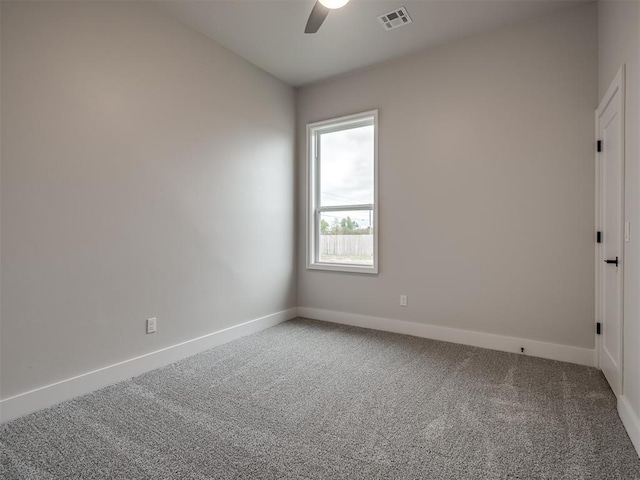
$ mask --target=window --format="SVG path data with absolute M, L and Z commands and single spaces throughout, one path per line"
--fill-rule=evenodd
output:
M 377 210 L 377 110 L 315 123 L 307 125 L 308 169 L 308 230 L 307 267 L 314 269 L 378 274 L 377 244 L 378 219 Z

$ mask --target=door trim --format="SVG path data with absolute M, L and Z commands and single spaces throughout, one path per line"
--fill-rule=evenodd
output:
M 622 212 L 622 229 L 626 220 L 625 211 L 625 115 L 625 64 L 623 64 L 618 71 L 602 99 L 595 113 L 595 141 L 600 140 L 600 123 L 599 118 L 618 92 L 620 93 L 620 113 L 622 122 L 620 144 L 622 160 L 622 176 L 620 196 Z M 604 267 L 601 254 L 601 244 L 594 242 L 595 270 L 595 309 L 596 319 L 594 323 L 594 329 L 597 365 L 601 369 L 600 351 L 601 347 L 601 335 L 596 335 L 596 323 L 602 319 L 601 284 L 601 278 Z M 619 248 L 622 256 L 621 267 L 621 285 L 619 298 L 621 315 L 620 336 L 620 389 L 619 396 L 623 395 L 624 389 L 624 344 L 623 340 L 624 324 L 624 266 L 625 262 L 624 241 L 624 235 L 621 231 Z M 595 217 L 596 231 L 602 231 L 602 225 L 601 198 L 602 194 L 601 181 L 601 157 L 595 147 L 595 185 L 596 189 L 595 202 Z

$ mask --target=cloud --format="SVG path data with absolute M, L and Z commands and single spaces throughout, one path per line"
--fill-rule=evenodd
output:
M 322 134 L 320 141 L 320 180 L 321 206 L 373 204 L 374 150 L 374 126 L 366 126 L 341 131 Z

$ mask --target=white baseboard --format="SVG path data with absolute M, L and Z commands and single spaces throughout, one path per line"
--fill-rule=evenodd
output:
M 619 396 L 617 404 L 618 406 L 618 412 L 624 426 L 639 456 L 640 456 L 640 419 L 633 410 L 629 402 L 625 396 Z
M 70 378 L 4 399 L 0 403 L 0 422 L 6 422 L 36 411 L 85 394 L 169 364 L 249 334 L 254 333 L 297 317 L 297 308 L 292 308 L 221 330 L 143 355 Z
M 403 334 L 443 341 L 514 353 L 520 353 L 520 349 L 524 346 L 526 355 L 590 366 L 597 366 L 596 350 L 499 335 L 433 325 L 423 324 L 405 321 L 304 307 L 298 307 L 298 316 L 335 323 Z

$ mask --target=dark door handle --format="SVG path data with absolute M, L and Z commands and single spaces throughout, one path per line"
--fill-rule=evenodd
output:
M 605 260 L 605 263 L 610 264 L 615 264 L 616 267 L 620 266 L 619 265 L 619 260 L 617 256 L 615 259 L 616 260 Z

